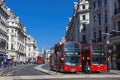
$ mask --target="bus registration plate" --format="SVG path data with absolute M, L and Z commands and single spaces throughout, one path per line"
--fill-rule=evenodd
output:
M 75 69 L 71 69 L 71 72 L 75 72 Z

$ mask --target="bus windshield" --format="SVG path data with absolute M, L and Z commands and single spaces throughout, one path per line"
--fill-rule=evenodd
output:
M 65 55 L 80 55 L 80 49 L 79 44 L 78 44 L 74 42 L 70 42 L 66 43 L 64 47 L 65 51 Z
M 78 44 L 74 42 L 67 42 L 64 46 L 64 50 L 67 51 L 80 51 L 80 49 L 79 44 Z
M 106 55 L 105 46 L 101 44 L 93 44 L 92 47 L 92 63 L 95 64 L 105 64 L 106 62 Z
M 65 59 L 65 61 L 67 65 L 71 66 L 75 66 L 79 65 L 80 61 L 80 56 L 67 56 L 66 54 Z

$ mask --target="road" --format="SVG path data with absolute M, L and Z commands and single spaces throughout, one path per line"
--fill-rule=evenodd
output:
M 50 75 L 49 73 L 49 75 L 43 72 L 38 71 L 33 68 L 37 66 L 38 65 L 32 64 L 26 64 L 28 65 L 23 65 L 16 68 L 11 69 L 7 69 L 5 70 L 0 78 L 0 80 L 120 80 L 120 75 L 112 74 L 85 74 L 81 73 L 75 74 L 63 74 L 65 73 L 60 74 L 56 73 L 58 74 Z M 49 66 L 48 66 L 49 64 L 46 64 L 41 67 L 45 68 L 49 68 Z
M 27 65 L 23 65 L 15 68 L 10 69 L 6 69 L 2 74 L 4 76 L 21 76 L 34 75 L 45 75 L 45 73 L 35 70 L 34 67 L 38 65 L 32 64 L 25 64 Z

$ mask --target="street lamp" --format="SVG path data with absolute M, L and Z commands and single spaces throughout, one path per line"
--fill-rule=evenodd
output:
M 107 72 L 109 72 L 110 68 L 110 59 L 109 46 L 110 42 L 108 38 L 108 36 L 113 35 L 109 33 L 103 33 L 101 34 L 107 35 L 106 43 L 107 55 Z
M 110 42 L 107 38 L 106 45 L 107 43 L 107 64 L 108 62 L 107 67 L 107 69 L 108 73 L 110 69 L 109 65 L 110 67 L 109 61 L 110 63 L 110 59 L 109 46 Z
M 110 43 L 109 39 L 108 41 L 107 39 L 106 44 L 109 45 Z
M 110 47 L 111 47 L 110 44 L 110 40 L 109 42 L 108 36 L 113 35 L 115 34 L 105 33 L 101 33 L 107 35 L 106 45 L 108 46 L 106 46 L 108 50 L 107 54 L 108 60 L 107 72 L 108 70 L 108 73 L 111 67 L 111 56 L 112 50 L 113 49 L 114 51 L 115 49 L 113 45 L 113 48 L 111 49 Z M 112 30 L 112 32 L 120 33 L 120 31 L 116 30 Z

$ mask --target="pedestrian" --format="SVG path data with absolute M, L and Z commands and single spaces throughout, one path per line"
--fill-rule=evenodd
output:
M 3 63 L 4 64 L 4 68 L 7 68 L 7 63 L 6 58 Z
M 9 68 L 10 66 L 10 61 L 7 62 L 8 66 Z
M 87 61 L 86 64 L 86 73 L 90 73 L 90 68 L 89 61 Z
M 14 62 L 10 61 L 11 69 L 13 64 L 13 63 Z
M 3 69 L 4 65 L 3 60 L 1 63 L 1 66 Z
M 0 62 L 0 69 L 1 67 L 1 60 Z

